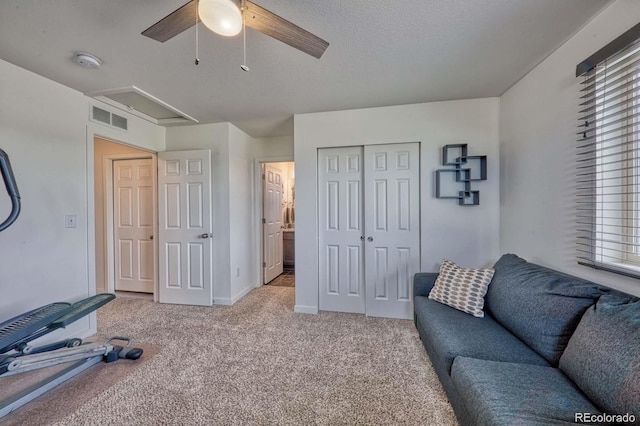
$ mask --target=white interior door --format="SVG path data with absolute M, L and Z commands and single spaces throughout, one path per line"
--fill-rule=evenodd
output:
M 208 306 L 212 305 L 212 241 L 211 194 L 211 154 L 209 150 L 163 152 L 158 154 L 159 222 L 159 302 Z
M 264 184 L 263 193 L 263 238 L 264 246 L 263 250 L 264 262 L 264 284 L 268 283 L 278 276 L 283 273 L 283 244 L 282 221 L 282 196 L 283 186 L 282 171 L 272 164 L 265 164 Z
M 420 260 L 419 147 L 417 143 L 377 145 L 365 146 L 364 151 L 365 164 L 364 168 L 365 178 L 364 193 L 366 217 L 365 224 L 365 255 L 366 315 L 409 319 L 413 318 L 412 293 L 412 280 L 414 273 L 419 272 Z
M 362 192 L 363 170 L 362 147 L 319 149 L 318 159 L 319 203 L 318 207 L 319 229 L 319 308 L 325 310 L 359 313 L 365 313 L 364 282 L 363 263 L 364 259 L 362 238 L 364 234 Z
M 115 290 L 154 293 L 154 260 L 153 227 L 155 204 L 155 193 L 152 159 L 132 159 L 113 161 L 114 214 Z

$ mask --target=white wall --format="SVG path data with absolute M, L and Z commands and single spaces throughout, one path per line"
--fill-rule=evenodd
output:
M 0 147 L 9 154 L 22 198 L 22 211 L 16 222 L 0 235 L 0 321 L 41 305 L 57 301 L 76 301 L 95 292 L 93 237 L 93 134 L 102 132 L 103 127 L 89 122 L 89 98 L 76 91 L 8 63 L 0 59 Z M 133 133 L 137 134 L 150 145 L 163 148 L 165 131 L 149 123 L 138 123 L 138 118 L 128 117 L 130 125 L 135 129 L 132 133 L 105 129 L 104 134 L 117 133 L 123 139 L 129 139 Z M 57 334 L 86 336 L 95 332 L 95 319 L 86 317 Z M 70 213 L 77 215 L 77 228 L 64 228 L 64 215 Z M 0 217 L 5 217 L 8 207 L 7 195 L 0 195 Z M 89 133 L 91 142 L 86 144 Z
M 575 76 L 575 66 L 640 21 L 640 5 L 637 0 L 618 0 L 605 10 L 501 97 L 500 126 L 501 177 L 500 246 L 502 252 L 512 252 L 534 262 L 635 294 L 640 295 L 640 283 L 636 280 L 578 265 L 575 256 L 575 201 L 576 131 L 578 112 L 579 80 Z
M 282 137 L 258 138 L 254 139 L 254 156 L 259 159 L 278 158 L 289 158 L 293 159 L 294 151 L 294 140 L 293 136 L 280 136 Z
M 230 125 L 229 138 L 229 145 L 230 221 L 229 226 L 231 233 L 230 246 L 231 272 L 231 303 L 234 303 L 256 286 L 258 279 L 255 266 L 259 261 L 254 255 L 254 248 L 260 241 L 257 235 L 257 230 L 252 221 L 255 193 L 253 189 L 253 151 L 255 144 L 252 138 L 233 125 Z
M 499 163 L 498 158 L 499 98 L 480 99 L 443 102 L 299 115 L 294 116 L 296 196 L 296 312 L 315 312 L 318 306 L 317 183 L 317 148 L 327 147 L 412 142 L 421 142 L 421 271 L 436 271 L 442 258 L 448 258 L 466 267 L 479 267 L 493 264 L 499 255 Z M 480 190 L 480 207 L 459 207 L 455 200 L 434 198 L 434 171 L 440 167 L 440 153 L 443 145 L 468 142 L 470 155 L 488 155 L 488 181 L 473 183 L 474 188 Z
M 85 127 L 88 111 L 88 102 L 82 94 L 52 82 L 1 60 L 0 63 L 0 145 L 9 155 L 22 199 L 22 210 L 16 222 L 0 235 L 0 319 L 5 319 L 35 307 L 57 301 L 75 301 L 89 295 L 87 253 L 86 144 Z M 64 228 L 64 217 L 68 212 L 78 215 L 77 228 L 69 229 Z M 74 332 L 89 328 L 88 321 L 83 319 L 72 326 Z M 0 217 L 6 217 L 7 198 L 1 198 Z M 0 185 L 0 192 L 4 194 L 4 187 Z

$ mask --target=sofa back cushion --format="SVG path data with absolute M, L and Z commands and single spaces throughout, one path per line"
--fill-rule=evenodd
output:
M 506 254 L 494 265 L 495 273 L 485 300 L 486 310 L 500 323 L 553 365 L 557 366 L 561 355 L 585 311 L 606 290 L 597 284 L 530 263 L 512 254 Z
M 640 299 L 615 295 L 605 295 L 597 303 L 586 311 L 560 360 L 560 367 L 600 409 L 608 413 L 617 414 L 631 413 L 640 420 Z

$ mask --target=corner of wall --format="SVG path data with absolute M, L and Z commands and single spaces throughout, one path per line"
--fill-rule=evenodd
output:
M 297 305 L 297 303 L 294 307 L 294 312 L 296 313 L 309 314 L 317 314 L 319 311 L 318 306 L 311 306 Z
M 578 113 L 579 82 L 575 75 L 575 66 L 640 21 L 640 9 L 637 1 L 618 0 L 605 7 L 602 11 L 500 97 L 500 251 L 516 253 L 530 261 L 631 293 L 640 294 L 640 289 L 636 280 L 610 273 L 595 271 L 577 264 L 575 253 L 575 166 L 575 136 Z

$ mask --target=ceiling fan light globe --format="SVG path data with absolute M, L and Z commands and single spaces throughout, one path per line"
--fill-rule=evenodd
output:
M 198 7 L 198 11 L 199 17 L 202 22 L 207 28 L 216 33 L 225 36 L 234 36 L 240 33 L 242 29 L 242 16 L 240 10 L 232 0 L 199 0 Z

